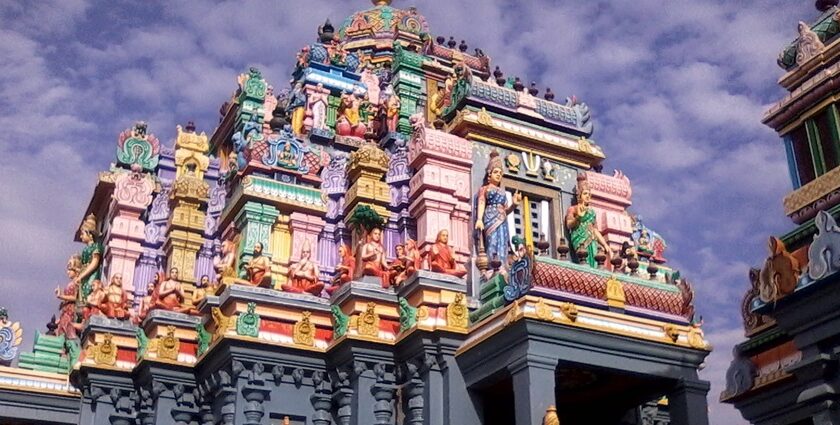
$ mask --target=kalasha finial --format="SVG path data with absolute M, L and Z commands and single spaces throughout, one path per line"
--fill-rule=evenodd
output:
M 392 0 L 372 0 L 373 5 L 376 6 L 389 6 L 392 2 Z
M 436 40 L 437 44 L 442 45 L 444 44 L 446 40 L 444 36 L 439 35 L 439 36 L 436 37 Z
M 499 86 L 503 86 L 505 84 L 506 80 L 505 80 L 503 72 L 500 70 L 499 66 L 496 66 L 493 74 L 494 78 L 495 76 L 496 82 Z
M 461 41 L 458 47 L 461 52 L 466 52 L 468 48 L 468 46 L 465 40 L 461 40 Z
M 529 92 L 530 95 L 534 96 L 538 95 L 539 91 L 536 85 L 537 83 L 534 81 L 532 81 L 530 85 Z
M 196 129 L 195 123 L 192 121 L 188 121 L 185 127 L 185 130 L 189 133 L 194 133 Z
M 447 45 L 450 49 L 454 49 L 457 45 L 457 41 L 456 43 L 454 36 L 450 36 L 450 38 L 448 42 L 447 41 Z
M 334 27 L 331 23 L 329 19 L 326 19 L 325 23 L 321 26 L 319 26 L 318 31 L 319 41 L 322 43 L 327 43 L 331 42 L 334 38 L 335 33 L 334 32 Z
M 820 12 L 824 12 L 832 8 L 832 7 L 836 7 L 840 1 L 840 0 L 816 0 L 815 5 L 815 6 Z
M 513 85 L 513 89 L 516 91 L 523 91 L 524 87 L 524 85 L 519 77 L 515 77 L 515 80 Z

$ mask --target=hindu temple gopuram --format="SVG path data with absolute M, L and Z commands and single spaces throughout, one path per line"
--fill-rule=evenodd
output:
M 454 38 L 434 35 L 417 8 L 400 9 L 382 0 L 337 25 L 327 21 L 312 30 L 312 44 L 300 48 L 290 80 L 269 81 L 254 67 L 231 77 L 231 97 L 223 100 L 218 123 L 183 122 L 175 129 L 156 128 L 154 122 L 125 123 L 127 129 L 99 146 L 116 153 L 111 168 L 101 171 L 75 234 L 79 252 L 68 252 L 67 279 L 55 289 L 55 316 L 46 329 L 23 336 L 35 339 L 33 351 L 20 353 L 15 367 L 0 367 L 0 423 L 101 424 L 525 425 L 642 424 L 707 425 L 707 383 L 696 374 L 711 349 L 695 316 L 693 287 L 666 263 L 666 241 L 629 209 L 633 200 L 630 179 L 621 172 L 601 173 L 605 153 L 593 137 L 591 109 L 573 96 L 557 101 L 553 92 L 504 73 L 486 53 Z M 0 359 L 15 358 L 21 327 L 0 316 Z
M 820 16 L 812 23 L 798 22 L 798 37 L 782 50 L 777 63 L 786 71 L 778 83 L 790 92 L 766 112 L 763 122 L 780 134 L 786 154 L 793 188 L 783 199 L 784 211 L 796 226 L 785 235 L 768 237 L 768 257 L 759 268 L 749 270 L 750 287 L 741 304 L 746 340 L 733 349 L 733 359 L 726 376 L 726 388 L 720 396 L 722 401 L 734 404 L 744 418 L 754 424 L 793 425 L 817 425 L 840 424 L 840 377 L 837 366 L 837 358 L 840 348 L 840 233 L 836 220 L 840 212 L 840 118 L 836 101 L 840 93 L 836 74 L 840 66 L 840 10 L 834 1 L 816 1 Z

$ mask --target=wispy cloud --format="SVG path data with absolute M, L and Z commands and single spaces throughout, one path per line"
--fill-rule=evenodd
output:
M 809 4 L 779 0 L 730 2 L 722 0 L 663 2 L 655 0 L 589 1 L 419 0 L 414 3 L 429 20 L 433 33 L 464 40 L 488 53 L 506 74 L 551 87 L 560 96 L 575 94 L 591 105 L 597 126 L 594 138 L 608 153 L 607 168 L 622 168 L 634 183 L 634 209 L 670 241 L 668 256 L 697 285 L 698 307 L 707 319 L 708 335 L 718 349 L 709 359 L 704 375 L 714 383 L 711 411 L 714 423 L 743 423 L 732 410 L 717 405 L 716 398 L 732 345 L 739 337 L 738 302 L 747 285 L 747 267 L 763 257 L 765 236 L 792 227 L 781 214 L 780 198 L 789 187 L 781 146 L 774 133 L 760 124 L 761 111 L 783 92 L 774 85 L 779 72 L 774 63 L 777 52 L 795 36 L 796 21 L 816 16 Z M 55 308 L 50 289 L 63 281 L 64 258 L 79 248 L 71 240 L 94 183 L 96 170 L 104 169 L 112 159 L 116 134 L 136 120 L 145 119 L 161 140 L 172 141 L 175 124 L 195 119 L 200 130 L 211 131 L 218 121 L 218 106 L 232 95 L 236 74 L 256 64 L 276 87 L 288 81 L 295 51 L 315 38 L 316 28 L 327 16 L 337 25 L 353 10 L 369 7 L 369 1 L 289 0 L 280 5 L 274 0 L 223 1 L 193 0 L 146 5 L 117 1 L 95 5 L 85 0 L 64 0 L 29 3 L 0 2 L 0 144 L 0 232 L 0 285 L 13 316 L 23 322 L 30 338 Z

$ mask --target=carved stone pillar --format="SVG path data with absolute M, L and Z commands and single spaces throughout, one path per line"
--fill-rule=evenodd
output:
M 448 230 L 450 243 L 456 252 L 463 257 L 469 256 L 469 238 L 471 234 L 469 227 L 471 189 L 470 184 L 470 169 L 472 162 L 472 146 L 470 142 L 459 137 L 433 129 L 425 128 L 420 119 L 409 143 L 408 159 L 410 167 L 416 171 L 410 182 L 410 215 L 416 218 L 418 245 L 422 251 L 427 244 L 434 243 L 439 230 Z
M 152 195 L 155 185 L 151 177 L 140 172 L 139 166 L 135 165 L 131 172 L 120 173 L 116 179 L 111 208 L 112 216 L 108 238 L 105 242 L 106 248 L 103 264 L 109 264 L 109 271 L 108 280 L 116 274 L 122 274 L 123 289 L 130 292 L 135 292 L 134 277 L 136 264 L 143 251 L 141 243 L 145 238 L 145 224 L 140 218 L 140 214 L 150 205 L 153 199 Z
M 680 380 L 668 395 L 668 407 L 672 425 L 709 425 L 706 396 L 710 388 L 709 382 L 698 380 Z
M 269 251 L 271 255 L 271 269 L 272 279 L 276 286 L 286 282 L 291 251 L 291 239 L 290 216 L 280 213 L 271 229 L 271 234 Z
M 335 417 L 339 425 L 350 425 L 352 413 L 352 407 L 353 391 L 350 385 L 350 372 L 346 370 L 337 369 L 334 374 L 332 399 L 335 412 Z
M 279 211 L 273 206 L 251 201 L 244 204 L 235 217 L 235 224 L 237 229 L 241 232 L 242 238 L 238 247 L 239 264 L 247 263 L 253 257 L 253 248 L 258 241 L 263 245 L 264 250 L 263 255 L 267 256 L 271 255 L 269 243 L 273 225 L 275 224 L 279 215 Z
M 388 425 L 392 423 L 393 411 L 393 405 L 396 388 L 385 364 L 376 364 L 374 367 L 374 373 L 376 377 L 376 382 L 371 388 L 371 393 L 376 401 L 373 405 L 374 416 L 376 419 L 375 425 Z
M 515 402 L 515 411 L 516 425 L 528 425 L 541 423 L 547 408 L 552 405 L 556 405 L 555 396 L 555 372 L 556 364 L 527 358 L 520 358 L 509 365 L 508 369 L 512 377 Z
M 315 371 L 313 375 L 313 382 L 315 387 L 315 391 L 310 397 L 310 401 L 314 410 L 312 417 L 312 421 L 313 425 L 330 425 L 332 421 L 332 416 L 330 411 L 332 406 L 330 388 L 324 372 L 320 371 Z

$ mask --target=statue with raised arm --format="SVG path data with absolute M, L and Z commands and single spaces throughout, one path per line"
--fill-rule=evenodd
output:
M 79 289 L 74 280 L 80 271 L 81 267 L 81 260 L 78 255 L 74 255 L 69 259 L 66 270 L 69 281 L 63 291 L 57 286 L 55 290 L 55 295 L 60 301 L 59 317 L 55 333 L 56 337 L 64 335 L 66 339 L 72 340 L 78 338 L 76 318 L 76 304 L 78 300 L 78 295 Z
M 183 307 L 182 305 L 185 299 L 181 284 L 179 280 L 179 270 L 175 267 L 171 267 L 168 278 L 159 283 L 154 307 L 155 308 L 179 312 L 185 312 L 189 310 L 189 307 Z
M 590 267 L 597 267 L 595 258 L 599 245 L 607 255 L 607 262 L 613 254 L 611 249 L 596 225 L 596 214 L 594 208 L 590 205 L 591 199 L 591 191 L 585 175 L 580 173 L 577 178 L 577 186 L 576 191 L 577 203 L 569 207 L 566 214 L 565 223 L 570 231 L 571 244 L 575 252 L 586 252 L 586 260 Z
M 488 259 L 492 260 L 496 258 L 505 265 L 509 249 L 510 235 L 507 223 L 507 216 L 521 203 L 522 197 L 518 191 L 513 195 L 511 204 L 508 205 L 506 192 L 501 186 L 503 174 L 503 162 L 497 151 L 490 152 L 490 158 L 486 170 L 484 185 L 478 191 L 475 229 L 481 232 L 479 248 L 483 247 Z

